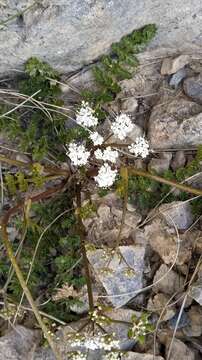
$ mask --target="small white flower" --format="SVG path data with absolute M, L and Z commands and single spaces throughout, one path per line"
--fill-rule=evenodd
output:
M 149 154 L 149 144 L 147 140 L 143 137 L 138 137 L 135 142 L 135 143 L 128 146 L 129 152 L 133 153 L 136 156 L 141 156 L 142 158 L 146 158 Z
M 86 102 L 82 101 L 81 107 L 77 113 L 76 116 L 76 123 L 80 125 L 88 128 L 92 127 L 97 126 L 98 122 L 98 118 L 95 115 L 95 114 L 94 110 L 90 108 L 89 104 Z
M 97 159 L 105 161 L 108 161 L 112 163 L 116 163 L 119 153 L 118 155 L 118 151 L 114 150 L 112 150 L 110 146 L 108 147 L 103 151 L 101 149 L 97 149 L 94 154 Z
M 104 140 L 103 137 L 97 132 L 93 132 L 95 133 L 90 134 L 90 138 L 95 146 L 100 145 L 102 144 Z
M 112 186 L 116 178 L 117 174 L 117 170 L 112 170 L 110 166 L 106 163 L 103 165 L 102 165 L 98 172 L 98 174 L 95 178 L 95 180 L 98 184 L 99 188 L 100 187 L 106 188 Z
M 119 360 L 120 358 L 120 352 L 111 352 L 107 354 L 106 353 L 105 358 L 107 360 Z
M 121 140 L 124 140 L 129 133 L 133 130 L 134 126 L 129 116 L 123 113 L 119 115 L 118 115 L 115 120 L 111 126 L 111 131 L 112 129 L 113 134 Z
M 86 165 L 87 162 L 90 155 L 90 152 L 86 150 L 85 146 L 81 144 L 81 145 L 76 144 L 76 143 L 73 142 L 69 144 L 69 148 L 67 154 L 71 160 L 74 165 L 77 166 L 81 166 Z
M 83 360 L 87 359 L 87 355 L 81 352 L 81 351 L 77 351 L 73 353 L 70 353 L 70 359 L 73 360 Z

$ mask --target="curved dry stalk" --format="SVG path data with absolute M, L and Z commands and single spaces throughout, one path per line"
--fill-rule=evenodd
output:
M 0 154 L 0 162 L 4 162 L 12 166 L 28 168 L 28 169 L 32 170 L 34 162 L 30 162 L 29 163 L 21 161 L 8 158 L 3 155 Z M 51 175 L 58 177 L 63 176 L 61 175 L 65 176 L 69 175 L 69 171 L 68 170 L 64 170 L 56 166 L 43 166 L 43 170 Z
M 42 319 L 42 318 L 34 301 L 30 291 L 27 286 L 20 268 L 17 262 L 15 257 L 8 237 L 7 230 L 7 223 L 4 221 L 2 221 L 1 229 L 2 233 L 2 238 L 5 248 L 6 248 L 9 259 L 11 262 L 14 269 L 19 282 L 25 294 L 30 305 L 39 324 L 56 358 L 56 360 L 62 360 L 62 359 L 50 334 L 47 328 Z
M 71 211 L 73 209 L 68 209 L 64 211 L 52 220 L 52 222 L 48 224 L 42 232 L 39 238 L 38 239 L 34 252 L 31 263 L 30 264 L 29 270 L 26 279 L 26 283 L 27 285 L 32 271 L 33 266 L 37 253 L 40 243 L 44 235 L 57 220 L 65 214 Z M 17 318 L 19 310 L 22 304 L 24 297 L 25 293 L 23 292 L 14 317 L 13 324 L 14 324 Z
M 201 266 L 202 255 L 200 255 L 200 257 L 197 263 L 196 267 L 192 276 L 189 282 L 189 285 L 187 290 L 182 304 L 180 310 L 175 327 L 172 338 L 169 348 L 167 358 L 167 360 L 169 360 L 171 355 L 172 348 L 176 333 L 178 328 L 178 324 L 179 324 L 186 301 L 189 294 L 190 287 L 193 282 L 196 275 L 198 271 L 200 264 Z

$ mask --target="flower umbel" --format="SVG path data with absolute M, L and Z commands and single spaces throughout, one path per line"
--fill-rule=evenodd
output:
M 109 145 L 103 152 L 101 149 L 97 149 L 94 154 L 95 154 L 95 157 L 100 160 L 112 162 L 110 163 L 116 163 L 118 156 L 119 156 L 118 151 L 114 150 L 113 151 Z
M 134 126 L 130 118 L 127 114 L 121 113 L 123 114 L 118 115 L 115 120 L 111 126 L 111 131 L 112 129 L 113 134 L 121 140 L 124 140 L 128 134 L 132 131 Z
M 90 350 L 97 350 L 102 349 L 108 351 L 119 349 L 119 341 L 115 339 L 113 334 L 111 335 L 101 335 L 89 337 L 76 337 L 76 335 L 74 339 L 71 343 L 71 346 L 74 347 L 76 346 L 83 347 Z
M 99 168 L 98 175 L 94 178 L 96 182 L 97 182 L 99 187 L 107 188 L 108 187 L 112 186 L 115 180 L 117 175 L 117 171 L 116 169 L 114 170 L 111 168 L 109 164 L 105 163 Z
M 91 108 L 87 102 L 83 101 L 82 100 L 81 107 L 77 113 L 76 116 L 76 123 L 80 125 L 88 128 L 92 127 L 97 126 L 98 122 L 98 120 L 96 116 L 95 115 L 95 111 Z
M 142 158 L 146 158 L 149 154 L 149 144 L 147 140 L 143 137 L 138 137 L 135 142 L 135 143 L 128 146 L 129 152 L 130 152 L 136 156 L 141 156 Z
M 100 145 L 102 144 L 104 140 L 102 136 L 97 132 L 93 132 L 90 136 L 90 138 L 95 146 Z
M 88 159 L 90 155 L 90 152 L 86 150 L 85 146 L 83 144 L 79 145 L 73 142 L 69 144 L 69 148 L 67 154 L 68 155 L 72 162 L 75 166 L 82 166 L 87 164 Z

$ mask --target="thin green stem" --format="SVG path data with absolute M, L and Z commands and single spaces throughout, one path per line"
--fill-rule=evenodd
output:
M 79 183 L 77 186 L 76 196 L 77 202 L 77 213 L 78 229 L 79 237 L 80 235 L 81 250 L 83 258 L 85 272 L 87 287 L 89 306 L 91 313 L 94 309 L 94 302 L 93 297 L 92 284 L 89 266 L 86 250 L 85 243 L 85 230 L 84 226 L 82 222 L 81 211 L 81 187 Z
M 131 167 L 129 167 L 128 170 L 129 174 L 134 175 L 145 177 L 150 179 L 164 184 L 169 185 L 172 187 L 174 187 L 182 191 L 190 193 L 195 195 L 199 195 L 202 196 L 202 191 L 201 189 L 197 189 L 187 185 L 177 183 L 176 181 L 166 179 L 157 175 L 154 175 L 148 172 Z

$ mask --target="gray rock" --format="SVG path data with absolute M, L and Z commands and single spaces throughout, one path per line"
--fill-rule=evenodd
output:
M 171 167 L 173 171 L 175 171 L 179 168 L 184 166 L 186 162 L 186 159 L 184 151 L 181 150 L 176 152 L 171 163 Z
M 106 313 L 111 319 L 123 321 L 123 323 L 117 323 L 113 323 L 109 325 L 105 325 L 106 332 L 111 334 L 115 331 L 116 337 L 120 342 L 120 350 L 125 351 L 120 358 L 123 360 L 153 360 L 153 354 L 148 354 L 133 352 L 130 351 L 134 345 L 136 341 L 128 339 L 127 332 L 128 334 L 128 326 L 125 322 L 131 322 L 131 316 L 135 314 L 137 317 L 141 314 L 128 309 L 118 309 Z M 60 340 L 57 341 L 57 345 L 59 350 L 62 355 L 62 359 L 67 360 L 68 353 L 72 350 L 77 349 L 71 347 L 68 337 L 69 332 L 75 331 L 81 327 L 85 320 L 81 320 L 72 324 L 61 329 L 60 334 Z M 35 355 L 34 360 L 56 360 L 50 349 L 39 349 Z M 88 356 L 88 360 L 106 360 L 105 355 L 100 351 L 89 351 Z M 162 356 L 156 356 L 156 360 L 163 360 Z M 95 336 L 97 333 L 97 328 L 95 328 Z M 88 332 L 88 337 L 90 336 Z
M 163 217 L 169 226 L 175 226 L 180 230 L 184 230 L 188 229 L 193 222 L 193 217 L 191 209 L 190 203 L 181 201 L 175 201 L 168 204 L 162 204 L 158 209 L 159 212 Z
M 188 312 L 189 325 L 183 328 L 183 332 L 186 336 L 193 337 L 198 337 L 202 335 L 202 308 L 194 304 Z
M 153 298 L 153 299 L 150 298 L 148 303 L 147 305 L 147 309 L 160 315 L 161 315 L 161 320 L 164 321 L 168 321 L 168 320 L 173 318 L 175 314 L 175 309 L 172 305 L 172 307 L 168 306 L 169 300 L 169 296 L 166 295 L 161 293 L 157 293 Z
M 202 105 L 202 75 L 200 75 L 196 77 L 191 77 L 186 79 L 183 84 L 184 91 L 186 95 L 199 104 Z
M 130 113 L 134 113 L 138 106 L 138 102 L 135 98 L 131 97 L 125 100 L 124 101 L 121 105 L 122 110 L 125 112 Z
M 31 56 L 36 56 L 49 62 L 63 73 L 78 69 L 107 51 L 112 43 L 119 41 L 122 36 L 148 23 L 156 23 L 159 28 L 158 35 L 154 44 L 169 45 L 179 47 L 186 43 L 202 43 L 200 31 L 201 27 L 201 21 L 200 14 L 202 5 L 200 0 L 180 0 L 177 7 L 175 0 L 167 2 L 147 0 L 128 0 L 126 5 L 122 0 L 68 0 L 53 1 L 49 0 L 42 0 L 20 17 L 16 17 L 3 26 L 1 24 L 0 57 L 0 74 L 4 74 L 12 69 L 21 69 L 24 62 Z M 9 0 L 5 2 L 5 6 L 1 5 L 1 21 L 5 20 L 34 3 L 32 0 L 23 0 L 17 1 Z
M 150 224 L 145 227 L 145 234 L 146 238 L 149 242 L 153 250 L 159 254 L 159 255 L 166 264 L 170 264 L 174 263 L 178 265 L 182 265 L 190 260 L 192 255 L 192 250 L 191 252 L 192 244 L 192 240 L 186 238 L 182 236 L 180 238 L 180 245 L 178 245 L 179 240 L 177 235 L 176 230 L 173 225 L 171 226 L 167 225 L 163 219 L 159 218 L 160 219 L 154 220 Z M 177 247 L 179 248 L 178 257 L 176 258 Z M 157 212 L 159 214 L 158 209 Z
M 123 322 L 110 322 L 109 324 L 105 324 L 104 327 L 106 334 L 110 334 L 115 333 L 116 340 L 118 340 L 119 344 L 116 350 L 121 350 L 126 351 L 131 350 L 135 343 L 135 340 L 129 339 L 128 334 L 129 326 L 126 322 L 131 322 L 132 315 L 140 316 L 140 313 L 134 311 L 129 309 L 115 309 L 117 310 L 108 311 L 105 315 L 112 319 L 121 321 Z M 81 320 L 69 324 L 61 329 L 58 333 L 58 338 L 57 345 L 59 350 L 65 360 L 67 355 L 69 351 L 75 351 L 79 349 L 78 345 L 72 346 L 72 336 L 70 340 L 69 335 L 79 330 L 83 325 L 83 328 L 80 334 L 88 338 L 100 335 L 100 328 L 96 325 L 93 332 L 89 332 L 89 326 L 84 326 L 86 323 L 86 319 L 81 319 Z M 103 352 L 99 351 L 90 351 L 93 359 L 101 359 Z M 80 346 L 80 350 L 85 351 L 85 347 Z
M 173 59 L 172 58 L 168 58 L 164 59 L 162 65 L 161 70 L 161 74 L 164 75 L 170 75 L 175 73 L 189 63 L 190 59 L 190 56 L 188 55 L 181 55 Z
M 178 148 L 189 146 L 196 146 L 201 144 L 202 134 L 202 107 L 196 103 L 179 98 L 174 100 L 170 99 L 162 103 L 162 99 L 161 98 L 160 103 L 153 108 L 149 121 L 148 137 L 150 142 L 151 147 L 159 149 Z
M 104 250 L 100 249 L 93 251 L 88 251 L 87 255 L 93 270 L 94 270 L 96 279 L 100 282 L 105 289 L 108 296 L 109 296 L 108 300 L 112 303 L 114 307 L 120 307 L 124 305 L 137 295 L 136 294 L 143 286 L 142 280 L 144 267 L 144 259 L 145 251 L 144 247 L 140 246 L 134 246 L 120 246 L 118 253 L 111 254 L 107 254 Z M 130 293 L 129 295 L 120 295 L 125 293 Z
M 188 317 L 186 312 L 184 310 L 182 313 L 180 317 L 180 319 L 178 323 L 178 319 L 180 311 L 178 311 L 173 318 L 171 318 L 169 322 L 169 326 L 171 329 L 175 329 L 176 327 L 177 322 L 178 324 L 177 329 L 181 329 L 184 328 L 184 327 L 189 325 L 190 321 Z
M 193 351 L 181 341 L 178 339 L 174 339 L 171 352 L 170 359 L 171 360 L 177 360 L 181 359 L 186 360 L 195 360 L 195 355 Z M 169 339 L 168 338 L 166 345 L 166 352 L 168 355 L 168 352 L 170 345 L 171 340 Z
M 187 69 L 185 68 L 183 68 L 179 70 L 174 74 L 173 74 L 169 82 L 169 84 L 172 88 L 177 89 L 181 83 L 183 79 L 187 76 Z
M 199 283 L 197 283 L 193 284 L 189 293 L 190 296 L 197 302 L 201 305 L 202 305 L 202 286 L 201 282 Z
M 88 240 L 93 243 L 97 246 L 101 246 L 105 244 L 112 246 L 115 246 L 117 237 L 119 233 L 119 231 L 122 215 L 122 205 L 119 200 L 115 194 L 108 194 L 110 195 L 100 199 L 94 200 L 97 205 L 97 214 L 94 216 L 83 221 L 86 229 Z M 137 226 L 137 224 L 141 221 L 141 217 L 137 211 L 133 212 L 127 210 L 125 218 L 125 222 L 122 230 L 121 239 L 127 239 L 134 231 Z
M 153 354 L 148 354 L 133 352 L 128 352 L 128 353 L 123 355 L 121 358 L 123 360 L 152 360 L 154 359 Z M 163 360 L 163 357 L 159 356 L 155 356 L 155 360 Z
M 39 333 L 40 332 L 31 330 L 19 325 L 17 325 L 11 332 L 4 336 L 0 338 L 0 360 L 27 360 L 32 357 L 32 356 L 39 341 Z
M 171 270 L 169 272 L 169 268 L 166 264 L 162 264 L 155 274 L 153 281 L 153 291 L 156 293 L 161 292 L 168 295 L 172 295 L 176 292 L 180 290 L 184 283 L 184 281 L 183 277 L 176 273 L 175 271 Z
M 149 170 L 154 171 L 159 174 L 163 173 L 164 172 L 169 169 L 171 160 L 172 158 L 172 153 L 166 152 L 163 154 L 162 154 L 160 158 L 153 158 L 149 163 Z

